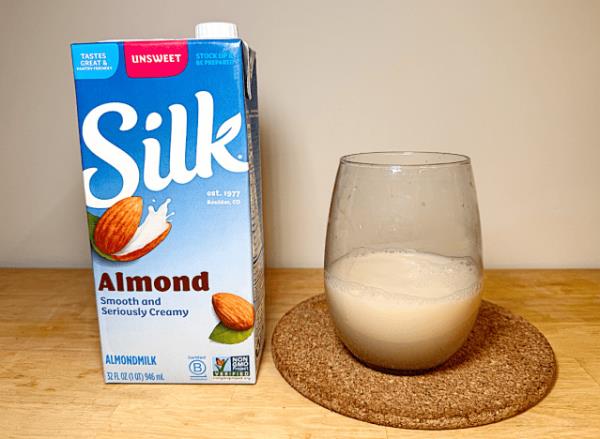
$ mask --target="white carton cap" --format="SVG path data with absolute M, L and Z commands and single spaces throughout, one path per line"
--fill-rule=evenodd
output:
M 237 26 L 233 23 L 223 22 L 206 22 L 197 24 L 195 28 L 195 39 L 233 39 L 238 38 Z

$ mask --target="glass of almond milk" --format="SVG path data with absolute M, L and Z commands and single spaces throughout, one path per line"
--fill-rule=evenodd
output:
M 349 155 L 341 158 L 330 208 L 325 257 L 325 284 L 328 303 L 339 337 L 353 354 L 367 364 L 381 368 L 403 370 L 422 370 L 440 365 L 455 353 L 464 343 L 476 319 L 481 299 L 482 267 L 480 223 L 475 186 L 469 157 L 457 154 L 429 152 L 377 152 Z

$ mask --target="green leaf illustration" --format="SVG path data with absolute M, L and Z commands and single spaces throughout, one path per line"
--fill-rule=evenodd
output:
M 245 340 L 252 334 L 253 328 L 246 330 L 241 331 L 233 330 L 224 326 L 222 323 L 219 323 L 213 330 L 208 338 L 216 342 L 226 344 L 235 344 L 243 342 Z
M 94 237 L 94 233 L 96 225 L 100 218 L 88 212 L 87 211 L 87 216 L 89 236 L 90 242 L 95 252 L 102 257 L 106 259 L 111 261 L 115 261 L 115 259 L 99 250 L 95 244 Z

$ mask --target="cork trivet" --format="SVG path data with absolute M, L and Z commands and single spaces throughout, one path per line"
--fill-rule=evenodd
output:
M 282 317 L 275 329 L 272 340 L 273 359 L 281 374 L 290 385 L 307 398 L 333 411 L 368 422 L 389 426 L 416 429 L 448 429 L 469 427 L 491 423 L 513 416 L 535 405 L 548 393 L 554 381 L 556 365 L 552 349 L 545 337 L 530 323 L 499 306 L 483 300 L 475 326 L 464 346 L 444 364 L 435 369 L 418 374 L 403 375 L 387 373 L 369 368 L 355 358 L 337 338 L 324 295 L 320 294 L 299 304 Z

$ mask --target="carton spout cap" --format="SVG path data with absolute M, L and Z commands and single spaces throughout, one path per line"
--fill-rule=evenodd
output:
M 238 38 L 238 32 L 237 27 L 234 23 L 222 22 L 206 22 L 197 24 L 195 28 L 195 39 L 233 39 Z

